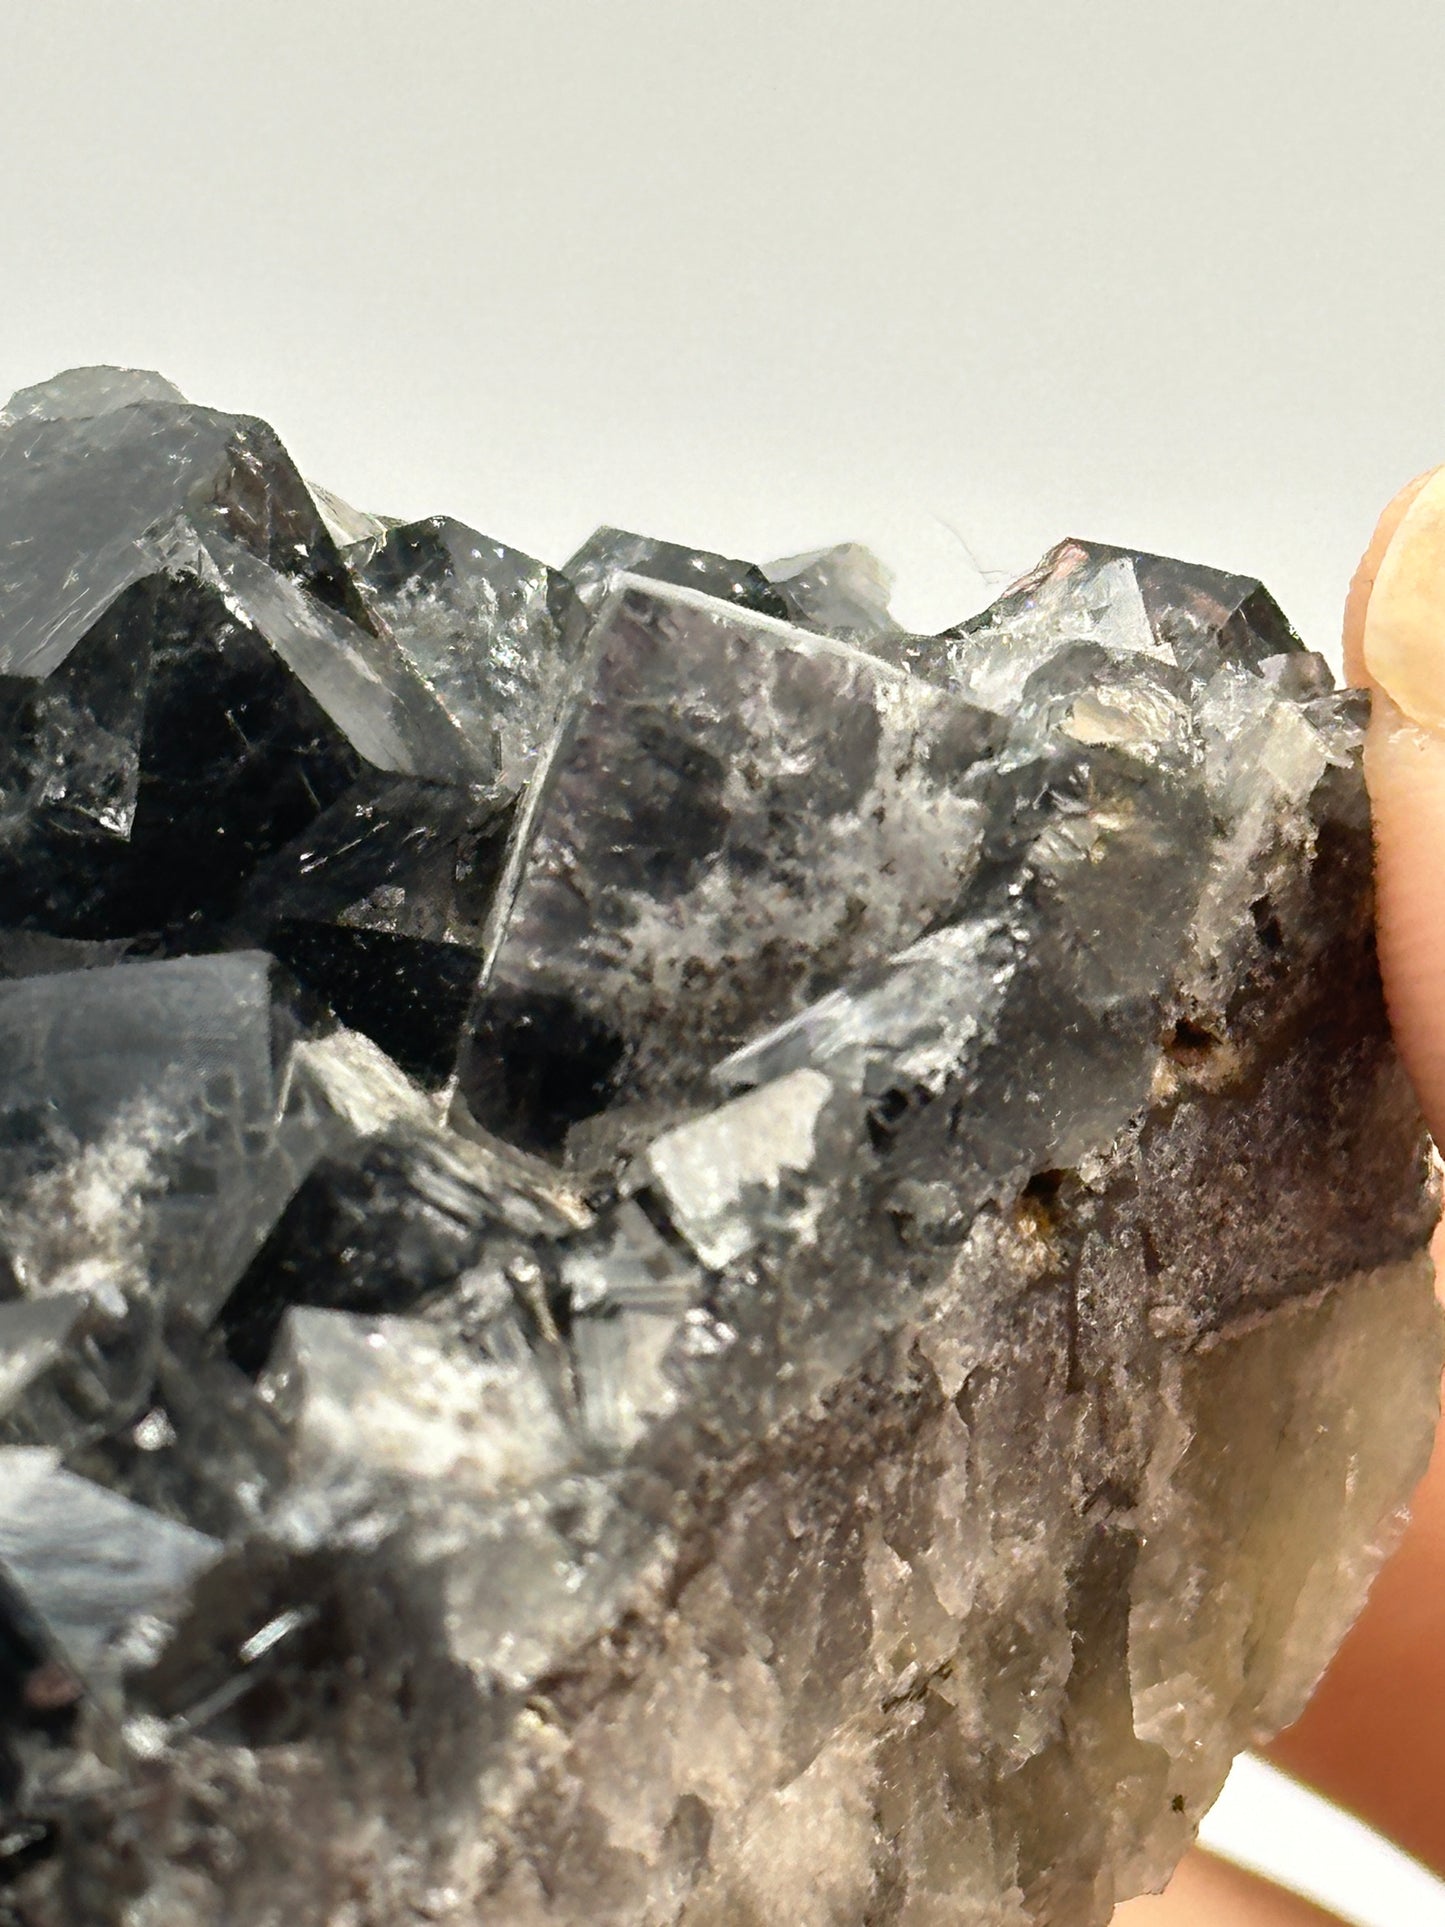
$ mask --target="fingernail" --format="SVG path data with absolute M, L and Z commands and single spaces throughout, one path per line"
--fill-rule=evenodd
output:
M 1398 523 L 1379 562 L 1363 618 L 1363 660 L 1368 677 L 1415 724 L 1445 733 L 1445 466 L 1424 477 Z

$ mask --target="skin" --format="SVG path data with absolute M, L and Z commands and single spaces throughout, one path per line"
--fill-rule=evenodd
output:
M 1348 678 L 1373 690 L 1365 761 L 1375 823 L 1378 890 L 1378 943 L 1386 993 L 1399 1047 L 1436 1140 L 1445 1144 L 1445 775 L 1445 472 L 1445 466 L 1415 478 L 1387 505 L 1356 574 L 1345 609 L 1344 657 Z M 1445 1462 L 1445 1427 L 1431 1466 L 1415 1498 L 1410 1528 L 1302 1720 L 1269 1749 L 1277 1763 L 1362 1817 L 1445 1876 Z M 1131 1902 L 1115 1911 L 1115 1927 L 1325 1927 L 1332 1918 L 1196 1853 L 1182 1866 L 1164 1897 Z M 1445 1279 L 1445 1241 L 1436 1234 L 1437 1275 Z
M 1165 1896 L 1132 1901 L 1115 1912 L 1115 1927 L 1227 1927 L 1301 1927 L 1339 1927 L 1335 1917 L 1202 1853 L 1195 1853 L 1179 1868 Z

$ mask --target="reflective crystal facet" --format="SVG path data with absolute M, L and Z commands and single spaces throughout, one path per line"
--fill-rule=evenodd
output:
M 143 953 L 263 942 L 320 995 L 438 1082 L 451 1074 L 505 821 L 548 715 L 528 648 L 547 653 L 512 606 L 476 685 L 492 723 L 453 700 L 461 672 L 442 673 L 424 648 L 406 654 L 380 616 L 369 575 L 348 569 L 322 511 L 266 424 L 191 406 L 157 376 L 79 369 L 17 397 L 0 425 L 0 930 L 130 945 Z M 391 953 L 406 960 L 407 989 L 372 996 L 356 989 L 376 946 L 349 933 L 359 926 L 396 938 Z M 441 629 L 411 622 L 442 649 Z
M 1374 962 L 1361 696 L 1338 692 L 1257 581 L 1113 546 L 1066 541 L 982 615 L 931 638 L 897 631 L 881 566 L 854 544 L 761 567 L 604 528 L 560 572 L 452 521 L 371 517 L 304 483 L 265 424 L 192 406 L 158 375 L 83 368 L 18 394 L 0 417 L 0 1921 L 31 1927 L 474 1927 L 1104 1926 L 1116 1901 L 1164 1881 L 1241 1746 L 1292 1718 L 1357 1609 L 1431 1443 L 1442 1347 L 1426 1248 L 1435 1208 L 1419 1119 L 1390 1043 Z
M 598 619 L 577 687 L 519 820 L 461 1080 L 465 1099 L 480 1121 L 545 1148 L 564 1127 L 619 1103 L 679 1094 L 761 1022 L 788 1013 L 952 908 L 977 861 L 983 817 L 972 779 L 991 742 L 993 718 L 856 650 L 692 594 L 628 579 Z
M 846 543 L 827 550 L 784 559 L 766 565 L 764 573 L 786 603 L 789 620 L 866 648 L 898 631 L 887 606 L 892 577 L 879 560 L 860 544 Z
M 580 639 L 584 619 L 576 591 L 566 576 L 451 519 L 437 516 L 427 521 L 388 528 L 362 559 L 352 553 L 365 603 L 473 746 L 490 753 L 494 781 L 513 794 L 525 783 L 551 725 Z

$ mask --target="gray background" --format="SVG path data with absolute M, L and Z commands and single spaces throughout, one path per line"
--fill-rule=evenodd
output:
M 860 534 L 896 566 L 900 614 L 923 626 L 987 599 L 980 572 L 1015 572 L 1062 533 L 1093 534 L 1262 573 L 1312 642 L 1331 646 L 1346 580 L 1379 505 L 1402 479 L 1445 454 L 1443 6 L 1261 0 L 1064 4 L 834 0 L 397 0 L 397 4 L 259 0 L 0 0 L 0 388 L 93 358 L 160 366 L 196 398 L 269 416 L 308 473 L 362 504 L 402 515 L 445 509 L 556 560 L 601 519 L 762 556 Z

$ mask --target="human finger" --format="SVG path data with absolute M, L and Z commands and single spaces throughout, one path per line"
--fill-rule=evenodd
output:
M 1438 1142 L 1445 1129 L 1445 475 L 1436 468 L 1406 486 L 1384 512 L 1353 583 L 1344 622 L 1346 666 L 1374 690 L 1365 761 L 1376 833 L 1379 942 L 1382 973 L 1399 1046 Z M 1445 1867 L 1445 1609 L 1445 1440 L 1443 1435 L 1425 1479 L 1414 1497 L 1410 1527 L 1301 1721 L 1270 1749 L 1279 1763 L 1370 1822 L 1439 1873 Z
M 1384 512 L 1352 590 L 1346 620 L 1347 663 L 1366 679 L 1374 694 L 1365 758 L 1376 836 L 1378 939 L 1382 976 L 1399 1047 L 1437 1141 L 1445 1139 L 1445 816 L 1445 468 L 1438 468 L 1408 485 Z
M 1163 1895 L 1129 1902 L 1115 1910 L 1112 1927 L 1340 1927 L 1337 1917 L 1198 1850 L 1186 1857 Z

